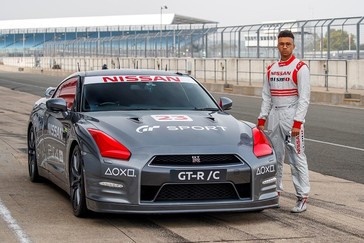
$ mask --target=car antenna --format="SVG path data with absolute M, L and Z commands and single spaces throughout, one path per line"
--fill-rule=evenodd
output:
M 77 71 L 80 72 L 80 64 L 81 63 L 77 62 Z

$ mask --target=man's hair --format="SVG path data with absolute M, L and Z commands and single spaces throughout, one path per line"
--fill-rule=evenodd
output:
M 282 37 L 289 37 L 293 39 L 294 41 L 294 36 L 292 32 L 289 30 L 282 30 L 284 31 L 280 31 L 280 33 L 278 35 L 278 39 Z

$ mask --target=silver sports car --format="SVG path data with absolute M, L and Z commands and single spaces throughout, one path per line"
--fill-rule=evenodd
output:
M 268 138 L 254 124 L 236 119 L 224 111 L 231 109 L 232 101 L 225 97 L 221 97 L 218 104 L 200 83 L 190 76 L 178 73 L 149 70 L 102 70 L 98 71 L 75 73 L 62 81 L 57 88 L 48 88 L 45 97 L 36 102 L 30 115 L 28 127 L 28 160 L 30 180 L 35 183 L 44 177 L 50 180 L 69 194 L 74 214 L 79 217 L 87 216 L 88 211 L 118 213 L 171 213 L 194 212 L 239 211 L 258 211 L 278 206 L 278 195 L 276 191 L 276 163 L 275 154 Z

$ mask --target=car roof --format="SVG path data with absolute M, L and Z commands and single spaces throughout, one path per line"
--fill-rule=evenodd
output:
M 106 70 L 85 71 L 72 74 L 71 76 L 75 76 L 77 75 L 85 77 L 100 76 L 106 76 L 125 75 L 139 75 L 160 76 L 187 76 L 187 74 L 183 74 L 178 72 L 166 71 L 162 70 L 144 69 L 104 69 Z

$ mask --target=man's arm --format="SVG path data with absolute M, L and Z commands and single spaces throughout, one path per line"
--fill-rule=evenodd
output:
M 271 95 L 270 91 L 269 78 L 270 67 L 268 67 L 267 74 L 263 83 L 262 94 L 262 100 L 261 109 L 260 113 L 258 117 L 258 125 L 257 123 L 258 128 L 262 129 L 263 131 L 265 124 L 266 120 L 272 107 Z
M 296 136 L 299 135 L 302 123 L 304 123 L 307 112 L 309 106 L 310 96 L 310 77 L 309 70 L 307 66 L 308 65 L 303 65 L 300 69 L 297 74 L 297 85 L 299 98 L 298 100 L 298 104 L 294 118 L 294 123 L 292 129 L 292 136 Z

